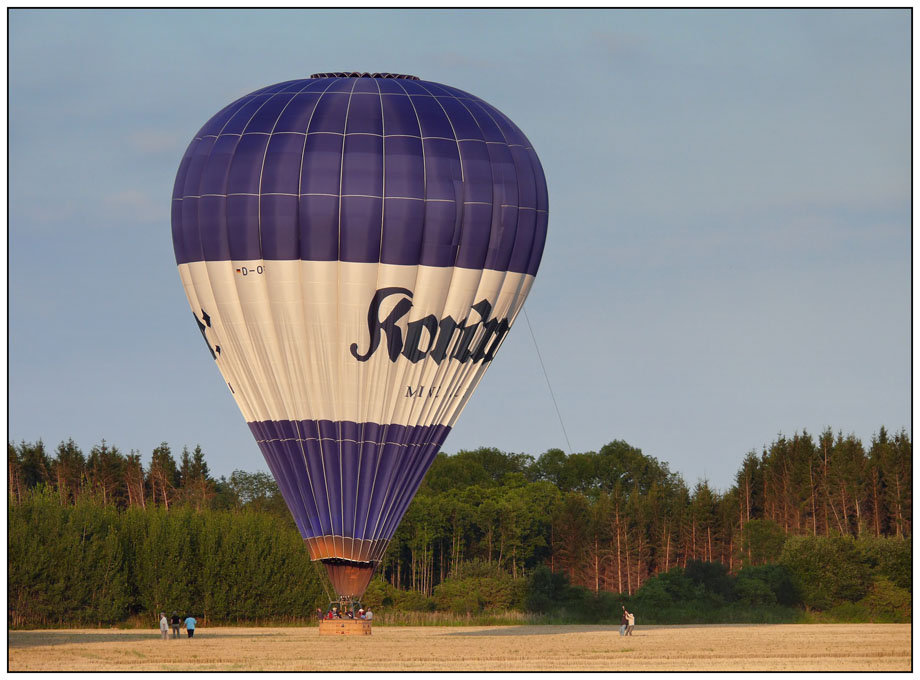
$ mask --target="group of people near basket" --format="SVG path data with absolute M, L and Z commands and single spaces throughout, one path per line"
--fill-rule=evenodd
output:
M 193 638 L 197 621 L 192 615 L 188 615 L 183 619 L 175 610 L 167 620 L 166 612 L 160 612 L 160 630 L 162 639 L 167 639 L 169 631 L 172 630 L 172 636 L 175 640 L 180 637 L 180 629 L 183 625 L 186 629 L 188 638 Z
M 373 612 L 369 609 L 359 608 L 356 612 L 353 608 L 349 609 L 345 608 L 340 612 L 337 606 L 334 606 L 323 616 L 321 610 L 317 610 L 320 619 L 330 620 L 337 619 L 356 619 L 369 621 L 373 619 Z

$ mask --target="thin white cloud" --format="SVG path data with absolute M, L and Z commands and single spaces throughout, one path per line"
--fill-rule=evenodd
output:
M 638 37 L 634 35 L 621 32 L 596 30 L 592 32 L 590 36 L 590 45 L 599 48 L 608 56 L 613 56 L 634 55 L 638 53 L 640 48 L 640 41 Z
M 181 149 L 182 141 L 177 133 L 173 131 L 152 128 L 148 128 L 134 131 L 130 134 L 128 139 L 130 147 L 134 150 L 143 153 L 172 153 Z
M 71 221 L 78 211 L 76 201 L 63 199 L 53 201 L 23 201 L 11 202 L 10 211 L 11 220 L 15 220 L 19 223 L 33 223 L 37 225 L 47 225 Z M 15 232 L 15 226 L 10 230 Z
M 444 51 L 432 55 L 430 61 L 432 65 L 443 68 L 466 68 L 485 69 L 494 68 L 495 64 L 494 60 L 482 57 L 476 57 L 469 53 L 452 51 Z
M 163 201 L 155 200 L 148 194 L 136 189 L 126 189 L 104 197 L 105 217 L 113 221 L 133 221 L 150 222 L 159 221 L 164 218 L 165 209 L 163 205 Z

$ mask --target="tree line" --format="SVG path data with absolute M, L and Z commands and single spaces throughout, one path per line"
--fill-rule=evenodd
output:
M 745 564 L 760 565 L 778 560 L 786 536 L 910 537 L 912 516 L 912 443 L 904 430 L 892 436 L 882 427 L 867 448 L 856 437 L 826 430 L 816 439 L 806 432 L 776 439 L 759 454 L 751 451 L 743 458 L 732 488 L 719 492 L 703 479 L 691 487 L 665 464 L 622 441 L 611 442 L 598 451 L 567 455 L 554 448 L 535 458 L 486 448 L 437 457 L 387 552 L 383 572 L 392 585 L 431 594 L 434 585 L 462 573 L 464 561 L 476 559 L 495 564 L 514 576 L 541 563 L 568 576 L 570 582 L 597 591 L 634 594 L 649 578 L 695 561 L 722 563 L 733 574 Z
M 861 598 L 805 599 L 805 566 L 791 557 L 802 541 L 812 541 L 805 554 L 827 545 L 874 576 L 865 582 L 910 591 L 910 583 L 892 566 L 910 545 L 912 513 L 912 444 L 907 434 L 879 430 L 867 448 L 856 437 L 826 430 L 815 438 L 807 432 L 777 439 L 761 451 L 744 455 L 731 488 L 718 492 L 703 479 L 691 487 L 664 463 L 619 440 L 596 451 L 567 455 L 554 448 L 537 457 L 485 448 L 438 456 L 389 547 L 368 597 L 405 609 L 510 606 L 535 610 L 531 590 L 558 604 L 563 591 L 649 599 L 649 592 L 680 592 L 668 579 L 704 565 L 718 565 L 726 584 L 755 569 L 786 563 L 797 581 L 798 606 L 825 608 Z M 200 447 L 182 450 L 178 462 L 165 442 L 154 450 L 146 466 L 136 450 L 125 454 L 103 440 L 86 455 L 69 439 L 49 455 L 42 442 L 8 444 L 10 604 L 11 624 L 58 620 L 114 620 L 161 608 L 205 607 L 217 621 L 301 615 L 326 597 L 273 479 L 267 474 L 240 471 L 214 479 Z M 769 578 L 753 586 L 749 580 L 730 591 L 751 600 L 750 590 L 768 588 Z M 70 614 L 59 613 L 66 593 L 77 598 Z M 268 588 L 269 573 L 280 580 L 277 593 Z M 42 613 L 38 602 L 59 602 Z M 847 553 L 840 540 L 860 547 Z M 834 559 L 818 569 L 835 570 Z M 565 586 L 546 586 L 564 578 Z
M 104 506 L 118 509 L 162 507 L 166 511 L 178 507 L 191 507 L 199 511 L 206 509 L 227 510 L 247 507 L 252 510 L 267 510 L 286 516 L 286 509 L 278 487 L 271 475 L 263 472 L 250 473 L 237 469 L 228 477 L 213 478 L 200 445 L 191 452 L 184 446 L 177 462 L 169 445 L 164 442 L 153 449 L 149 462 L 145 467 L 140 453 L 132 449 L 127 455 L 103 440 L 86 454 L 71 440 L 60 443 L 53 454 L 49 454 L 43 442 L 8 444 L 8 490 L 10 502 L 19 506 L 29 490 L 42 486 L 54 490 L 61 504 L 71 504 L 90 498 Z
M 322 587 L 295 527 L 272 513 L 260 511 L 195 510 L 192 504 L 150 507 L 133 506 L 120 511 L 114 504 L 103 504 L 101 497 L 85 496 L 66 504 L 59 492 L 45 486 L 26 491 L 18 505 L 10 505 L 8 528 L 8 594 L 9 624 L 14 627 L 112 624 L 133 620 L 154 625 L 160 611 L 194 615 L 205 622 L 303 620 L 322 597 Z

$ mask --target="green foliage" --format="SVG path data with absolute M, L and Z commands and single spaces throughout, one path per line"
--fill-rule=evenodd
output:
M 676 589 L 683 591 L 682 584 L 674 583 L 675 579 L 669 579 L 669 574 L 678 574 L 683 578 L 683 570 L 673 570 L 656 576 L 646 581 L 633 598 L 636 607 L 646 611 L 659 611 L 672 607 L 683 599 L 672 590 Z M 689 589 L 689 580 L 685 583 Z M 669 585 L 668 580 L 672 581 Z
M 693 622 L 692 612 L 697 612 L 697 620 L 702 621 L 713 612 L 725 611 L 715 614 L 716 620 L 724 620 L 725 615 L 735 620 L 739 618 L 736 609 L 741 607 L 780 608 L 790 607 L 798 602 L 791 575 L 783 565 L 766 565 L 744 568 L 734 577 L 721 563 L 689 561 L 686 568 L 677 567 L 654 577 L 645 582 L 632 599 L 633 605 L 638 611 L 652 613 L 653 618 L 662 622 Z
M 10 622 L 15 625 L 73 622 L 84 623 L 112 623 L 123 619 L 128 613 L 130 588 L 123 568 L 125 552 L 118 513 L 114 509 L 85 502 L 72 506 L 61 505 L 58 494 L 44 487 L 37 487 L 23 506 L 10 506 L 8 556 L 9 560 L 8 589 Z
M 824 431 L 817 441 L 806 432 L 772 442 L 761 454 L 748 453 L 731 489 L 722 493 L 702 481 L 690 487 L 663 463 L 618 439 L 593 452 L 570 454 L 551 449 L 537 458 L 487 447 L 437 457 L 399 527 L 364 601 L 382 612 L 402 612 L 403 622 L 429 620 L 436 614 L 470 620 L 500 619 L 515 608 L 554 622 L 618 622 L 621 604 L 630 604 L 644 622 L 786 621 L 807 606 L 808 616 L 827 619 L 910 620 L 912 449 L 905 431 L 892 437 L 882 428 L 867 452 L 857 437 Z M 11 625 L 52 625 L 140 620 L 163 608 L 194 613 L 201 619 L 229 622 L 304 616 L 328 600 L 275 482 L 268 473 L 235 471 L 228 478 L 213 479 L 200 447 L 182 447 L 179 466 L 166 442 L 155 448 L 146 468 L 139 452 L 124 455 L 103 440 L 86 457 L 72 441 L 62 442 L 50 459 L 41 442 L 9 444 L 8 600 Z M 633 595 L 605 592 L 605 588 L 629 590 Z
M 889 622 L 893 623 L 910 622 L 912 614 L 912 597 L 909 591 L 882 577 L 874 580 L 867 594 L 859 603 L 869 614 L 872 620 L 878 622 Z
M 659 574 L 645 582 L 633 597 L 634 606 L 646 611 L 668 608 L 681 603 L 695 602 L 698 596 L 698 592 L 693 583 L 687 576 L 683 568 L 677 567 Z
M 524 609 L 528 611 L 545 615 L 548 622 L 593 623 L 611 623 L 619 621 L 622 606 L 628 602 L 627 596 L 602 591 L 597 593 L 581 586 L 572 586 L 564 573 L 554 573 L 544 566 L 540 566 L 530 574 L 524 594 Z
M 530 456 L 523 454 L 506 453 L 494 448 L 483 447 L 472 451 L 461 451 L 451 456 L 439 454 L 426 475 L 424 485 L 433 491 L 440 492 L 472 486 L 491 487 L 502 485 L 509 476 L 515 474 L 523 474 L 533 462 Z
M 792 576 L 787 568 L 780 564 L 770 564 L 757 566 L 747 566 L 741 569 L 737 575 L 736 588 L 739 601 L 746 601 L 742 593 L 748 593 L 749 598 L 755 597 L 754 593 L 760 593 L 761 604 L 770 604 L 775 603 L 785 606 L 793 606 L 800 601 Z M 771 596 L 766 596 L 760 583 L 770 591 Z M 756 603 L 748 600 L 751 605 Z
M 770 520 L 764 519 L 753 519 L 744 524 L 742 530 L 743 539 L 742 548 L 742 553 L 744 564 L 749 565 L 759 565 L 778 562 L 786 539 L 786 535 L 781 526 Z
M 744 604 L 753 606 L 762 605 L 771 605 L 776 604 L 776 596 L 768 584 L 761 579 L 753 578 L 739 578 L 736 585 L 736 593 L 738 601 Z
M 146 611 L 156 611 L 171 610 L 190 611 L 198 606 L 200 594 L 197 584 L 201 566 L 196 558 L 195 531 L 198 527 L 193 513 L 187 510 L 174 510 L 170 512 L 161 507 L 143 513 L 142 540 L 136 550 L 138 591 L 142 594 L 138 604 Z
M 807 537 L 795 536 L 787 539 L 780 562 L 790 570 L 803 604 L 807 607 L 819 610 L 826 610 L 846 602 L 855 602 L 866 595 L 870 581 L 870 568 L 852 537 Z
M 433 597 L 436 608 L 442 611 L 449 611 L 460 614 L 473 614 L 485 611 L 498 611 L 510 609 L 521 609 L 526 595 L 527 581 L 523 579 L 515 579 L 509 574 L 492 565 L 480 562 L 475 562 L 464 567 L 464 575 L 459 578 L 450 578 L 435 587 Z
M 417 612 L 432 611 L 435 609 L 435 603 L 428 597 L 422 593 L 414 590 L 396 590 L 393 605 L 396 608 L 405 611 L 419 611 Z
M 912 592 L 912 541 L 910 537 L 903 539 L 887 537 L 867 537 L 859 540 L 858 544 L 863 554 L 863 558 L 870 568 L 881 577 L 889 580 L 900 588 Z
M 911 623 L 912 606 L 910 593 L 883 578 L 878 578 L 871 583 L 865 597 L 856 602 L 843 601 L 822 612 L 817 612 L 812 620 L 823 622 L 846 623 Z
M 395 597 L 397 597 L 398 589 L 377 574 L 371 581 L 362 599 L 364 606 L 373 610 L 380 610 L 393 607 Z
M 546 480 L 562 491 L 574 491 L 595 497 L 601 491 L 611 493 L 617 484 L 627 488 L 635 488 L 641 493 L 647 493 L 653 485 L 669 487 L 677 483 L 677 477 L 669 471 L 667 466 L 623 441 L 617 440 L 606 445 L 598 452 L 579 453 L 567 455 L 559 449 L 551 449 L 542 454 L 532 466 L 530 476 L 537 480 Z
M 10 458 L 18 462 L 19 471 L 26 487 L 30 488 L 40 484 L 48 484 L 51 480 L 51 463 L 45 449 L 43 442 L 40 440 L 33 444 L 21 442 L 17 450 L 10 444 Z
M 729 574 L 726 566 L 721 563 L 696 560 L 692 560 L 687 563 L 683 573 L 693 586 L 695 598 L 707 607 L 715 607 L 731 602 L 734 598 L 734 580 Z
M 549 612 L 565 599 L 565 594 L 569 586 L 568 580 L 562 572 L 553 572 L 547 567 L 541 565 L 532 572 L 529 578 L 525 606 L 528 611 L 543 613 Z
M 66 553 L 64 546 L 66 511 L 57 501 L 57 494 L 43 487 L 36 487 L 30 497 L 30 502 L 20 506 L 10 505 L 8 515 L 8 608 L 11 625 L 31 623 L 46 625 L 61 621 L 70 613 L 62 606 L 69 584 L 68 571 L 58 569 Z
M 276 482 L 270 474 L 262 472 L 250 473 L 240 470 L 234 470 L 226 484 L 235 501 L 235 507 L 242 508 L 258 512 L 269 512 L 285 516 L 289 515 L 279 488 Z
M 8 514 L 8 580 L 9 624 L 16 627 L 115 623 L 137 616 L 146 616 L 153 625 L 158 611 L 176 611 L 214 622 L 305 616 L 323 599 L 322 588 L 298 533 L 289 523 L 266 513 L 209 511 L 198 513 L 186 507 L 168 511 L 163 507 L 133 508 L 123 511 L 88 497 L 74 505 L 62 504 L 60 494 L 39 485 L 18 504 L 10 504 Z

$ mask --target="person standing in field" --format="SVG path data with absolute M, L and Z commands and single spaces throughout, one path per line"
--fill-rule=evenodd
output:
M 173 611 L 171 615 L 170 622 L 170 626 L 172 630 L 172 637 L 177 640 L 180 636 L 181 619 L 177 612 Z
M 160 618 L 159 622 L 161 637 L 164 640 L 168 639 L 169 625 L 165 612 L 160 612 Z
M 619 632 L 620 636 L 624 636 L 626 634 L 626 630 L 628 625 L 627 613 L 623 605 Z
M 634 614 L 627 611 L 626 613 L 627 621 L 626 636 L 632 636 L 632 632 L 634 628 L 635 624 L 635 618 Z
M 197 621 L 193 616 L 190 615 L 185 619 L 184 624 L 186 628 L 188 638 L 192 638 L 194 636 L 195 628 Z

